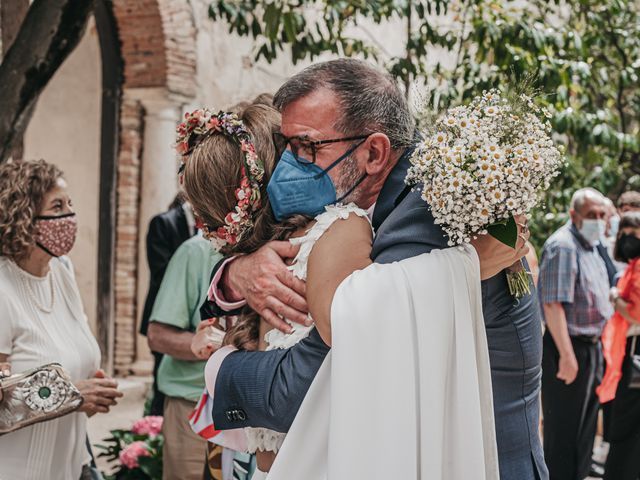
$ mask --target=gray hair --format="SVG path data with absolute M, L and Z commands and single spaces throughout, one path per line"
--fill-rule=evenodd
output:
M 333 127 L 347 136 L 379 132 L 386 134 L 390 141 L 393 150 L 413 145 L 415 124 L 405 98 L 395 81 L 390 75 L 379 70 L 365 61 L 345 58 L 319 63 L 308 67 L 292 77 L 276 92 L 273 102 L 274 106 L 281 111 L 289 104 L 321 88 L 326 88 L 336 95 L 342 115 Z
M 571 201 L 570 208 L 575 211 L 581 212 L 584 206 L 587 201 L 591 201 L 600 203 L 602 205 L 606 206 L 606 202 L 605 197 L 602 193 L 595 189 L 590 187 L 586 187 L 578 190 L 573 194 Z

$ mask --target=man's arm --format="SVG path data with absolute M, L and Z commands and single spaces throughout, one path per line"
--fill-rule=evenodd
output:
M 288 431 L 309 388 L 329 349 L 322 340 L 316 329 L 312 329 L 309 336 L 289 349 L 251 352 L 245 351 L 237 351 L 229 354 L 222 363 L 216 378 L 213 411 L 213 420 L 217 429 L 231 429 L 249 427 L 262 427 L 281 432 Z
M 557 378 L 564 381 L 567 385 L 571 384 L 576 379 L 578 371 L 578 365 L 569 334 L 566 319 L 565 311 L 561 303 L 546 303 L 543 305 L 547 327 L 549 330 L 556 346 L 559 352 L 559 360 L 558 371 L 556 375 Z
M 152 351 L 169 355 L 175 359 L 189 361 L 200 361 L 191 350 L 191 342 L 194 336 L 194 333 L 187 331 L 168 325 L 153 321 L 148 328 L 147 337 L 149 346 Z
M 539 278 L 540 296 L 543 307 L 546 325 L 559 352 L 559 360 L 558 371 L 556 376 L 567 384 L 571 384 L 577 376 L 578 366 L 569 333 L 565 311 L 563 307 L 563 303 L 573 303 L 574 297 L 577 272 L 577 258 L 576 253 L 572 247 L 568 245 L 553 244 L 545 247 L 542 257 Z

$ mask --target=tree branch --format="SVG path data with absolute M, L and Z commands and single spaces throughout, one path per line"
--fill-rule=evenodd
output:
M 0 163 L 6 160 L 15 141 L 21 138 L 28 124 L 33 106 L 42 91 L 59 67 L 78 44 L 84 33 L 88 19 L 94 8 L 94 0 L 34 0 L 27 14 L 16 38 L 0 66 L 0 119 Z

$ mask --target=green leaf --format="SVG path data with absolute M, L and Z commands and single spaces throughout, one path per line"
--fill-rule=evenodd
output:
M 273 3 L 269 3 L 266 7 L 264 15 L 265 31 L 265 35 L 272 41 L 276 39 L 278 34 L 279 28 L 279 24 L 281 9 L 277 7 L 277 5 Z
M 513 217 L 509 217 L 509 219 L 492 225 L 487 228 L 488 233 L 493 237 L 511 248 L 515 248 L 518 237 L 518 232 L 516 223 Z
M 284 30 L 287 42 L 294 43 L 296 39 L 296 30 L 294 14 L 293 12 L 288 12 L 283 15 Z

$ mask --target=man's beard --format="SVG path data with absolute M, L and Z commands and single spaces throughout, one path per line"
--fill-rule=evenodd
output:
M 350 191 L 362 177 L 362 173 L 358 170 L 357 161 L 354 155 L 350 155 L 343 161 L 343 165 L 340 177 L 336 183 L 336 191 L 338 199 L 342 198 L 345 194 Z M 357 204 L 358 202 L 360 188 L 356 187 L 349 195 L 342 200 L 345 203 L 353 202 Z

